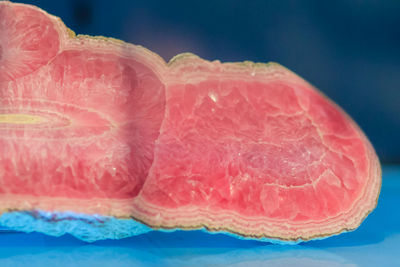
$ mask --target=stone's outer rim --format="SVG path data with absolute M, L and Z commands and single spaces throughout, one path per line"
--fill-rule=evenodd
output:
M 161 81 L 166 86 L 172 83 L 182 81 L 174 72 L 182 73 L 182 68 L 204 66 L 215 70 L 218 72 L 233 72 L 235 75 L 258 76 L 250 79 L 255 80 L 259 76 L 263 76 L 267 73 L 272 73 L 277 70 L 285 75 L 289 75 L 293 79 L 305 83 L 310 90 L 314 89 L 326 99 L 348 119 L 364 141 L 368 155 L 371 170 L 369 180 L 378 182 L 376 197 L 370 208 L 357 219 L 354 225 L 342 227 L 340 231 L 322 233 L 318 235 L 301 238 L 285 238 L 281 236 L 262 235 L 248 235 L 247 237 L 255 238 L 269 238 L 278 239 L 284 241 L 304 241 L 338 234 L 344 231 L 350 231 L 356 229 L 368 215 L 377 205 L 382 182 L 382 173 L 379 160 L 372 145 L 362 130 L 346 112 L 329 98 L 316 88 L 294 73 L 277 63 L 254 63 L 249 61 L 230 63 L 222 63 L 218 60 L 214 61 L 208 61 L 190 53 L 184 53 L 174 56 L 167 64 L 160 56 L 144 47 L 127 43 L 118 39 L 99 36 L 77 35 L 71 30 L 67 28 L 60 18 L 49 14 L 45 11 L 37 7 L 32 5 L 13 3 L 7 1 L 0 3 L 6 5 L 13 4 L 32 8 L 43 13 L 53 20 L 56 29 L 60 35 L 60 48 L 58 54 L 70 48 L 77 49 L 82 48 L 82 44 L 88 43 L 115 53 L 115 47 L 126 49 L 128 50 L 116 54 L 119 56 L 124 56 L 146 60 L 146 66 L 150 65 Z M 242 232 L 236 232 L 232 229 L 219 228 L 215 228 L 202 224 L 193 226 L 189 225 L 177 225 L 173 227 L 168 227 L 149 224 L 139 218 L 134 216 L 121 214 L 118 210 L 110 207 L 106 215 L 110 215 L 120 218 L 132 218 L 145 224 L 155 229 L 173 229 L 178 227 L 186 230 L 204 228 L 210 231 L 225 231 L 246 237 Z M 192 71 L 193 76 L 198 76 L 203 73 L 210 74 L 210 70 L 196 72 Z M 0 213 L 12 210 L 24 210 L 24 207 L 14 209 L 3 209 Z M 192 76 L 183 78 L 191 80 Z

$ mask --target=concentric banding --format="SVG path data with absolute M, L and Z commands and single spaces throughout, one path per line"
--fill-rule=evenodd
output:
M 112 123 L 97 111 L 85 109 L 74 105 L 52 101 L 31 99 L 2 99 L 0 102 L 2 105 L 0 109 L 0 136 L 6 138 L 49 138 L 53 139 L 74 138 L 83 138 L 95 135 L 101 135 L 113 128 Z

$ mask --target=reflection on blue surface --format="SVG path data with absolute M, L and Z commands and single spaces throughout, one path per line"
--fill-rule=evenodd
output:
M 118 219 L 109 216 L 93 215 L 79 214 L 71 212 L 57 212 L 35 211 L 17 211 L 2 214 L 0 218 L 0 226 L 4 227 L 4 230 L 16 230 L 26 232 L 39 232 L 58 237 L 68 233 L 84 241 L 91 242 L 106 239 L 119 239 L 133 236 L 153 231 L 150 227 L 133 220 L 125 219 Z
M 275 245 L 268 243 L 251 240 L 241 240 L 221 234 L 210 235 L 200 231 L 178 231 L 170 233 L 153 231 L 133 237 L 117 240 L 106 240 L 87 243 L 68 235 L 56 238 L 37 233 L 4 233 L 0 235 L 0 266 L 6 266 L 45 265 L 52 266 L 62 263 L 63 266 L 170 266 L 286 266 L 294 265 L 299 266 L 400 266 L 400 215 L 396 210 L 400 205 L 400 168 L 388 167 L 384 169 L 383 185 L 379 202 L 377 209 L 369 216 L 359 228 L 355 231 L 326 239 L 307 242 L 292 246 Z
M 19 211 L 3 213 L 0 218 L 0 231 L 7 232 L 15 230 L 28 233 L 37 232 L 58 237 L 66 234 L 70 234 L 77 238 L 87 242 L 91 242 L 108 239 L 120 239 L 147 233 L 155 230 L 143 224 L 132 219 L 118 219 L 108 216 L 79 214 L 71 212 L 50 212 L 36 210 L 32 211 Z M 290 244 L 294 245 L 302 242 L 302 240 L 292 241 L 283 241 L 275 239 L 246 237 L 227 232 L 210 232 L 205 229 L 199 230 L 209 234 L 216 234 L 220 233 L 244 240 L 254 240 L 279 244 Z M 177 229 L 162 229 L 157 231 L 172 233 L 181 230 Z M 320 238 L 325 239 L 326 237 Z

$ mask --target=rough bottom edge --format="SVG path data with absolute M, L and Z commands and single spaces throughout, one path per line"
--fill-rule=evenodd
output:
M 182 229 L 165 229 L 155 230 L 143 224 L 132 219 L 118 219 L 113 217 L 94 214 L 90 215 L 71 212 L 50 212 L 37 210 L 31 211 L 18 211 L 3 213 L 0 218 L 0 226 L 5 227 L 1 230 L 11 230 L 20 231 L 28 233 L 33 232 L 38 232 L 53 236 L 61 236 L 65 234 L 70 234 L 81 240 L 88 242 L 94 242 L 99 240 L 112 239 L 121 239 L 146 233 L 151 231 L 174 232 Z M 212 232 L 202 228 L 201 231 L 210 234 L 223 234 L 244 240 L 253 240 L 284 245 L 295 245 L 305 241 L 300 239 L 296 241 L 285 241 L 277 239 L 244 237 L 232 233 L 221 231 Z M 319 240 L 327 238 L 326 237 L 312 239 Z

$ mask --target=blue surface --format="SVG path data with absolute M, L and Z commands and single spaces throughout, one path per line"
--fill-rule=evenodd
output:
M 201 231 L 177 231 L 168 233 L 153 231 L 133 237 L 117 240 L 107 240 L 87 243 L 69 235 L 58 237 L 53 237 L 37 233 L 30 233 L 4 232 L 0 234 L 0 266 L 53 266 L 62 264 L 62 266 L 200 266 L 304 266 L 400 266 L 400 215 L 398 211 L 400 204 L 400 167 L 386 167 L 383 171 L 383 185 L 379 202 L 377 209 L 372 213 L 356 231 L 321 240 L 312 241 L 295 245 L 274 245 L 269 243 L 250 240 L 241 240 L 222 234 L 208 234 Z

